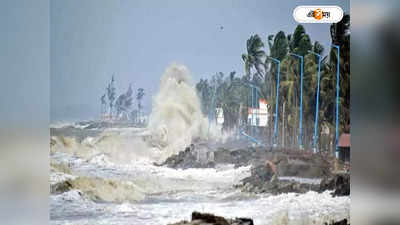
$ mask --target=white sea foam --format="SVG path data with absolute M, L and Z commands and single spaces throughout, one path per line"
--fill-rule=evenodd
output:
M 290 193 L 273 196 L 266 194 L 260 195 L 248 194 L 232 189 L 232 185 L 250 174 L 250 167 L 243 167 L 235 168 L 231 165 L 215 169 L 211 168 L 205 169 L 176 169 L 154 166 L 149 160 L 140 160 L 130 164 L 119 164 L 110 161 L 107 155 L 99 155 L 91 160 L 80 160 L 65 153 L 54 155 L 57 159 L 61 158 L 65 161 L 70 161 L 73 166 L 72 170 L 83 176 L 90 176 L 119 179 L 131 182 L 148 198 L 149 203 L 132 203 L 124 202 L 120 204 L 96 204 L 83 198 L 77 191 L 70 191 L 57 197 L 52 197 L 52 208 L 58 206 L 52 212 L 55 218 L 62 217 L 51 222 L 55 224 L 64 224 L 73 221 L 74 224 L 141 224 L 152 225 L 165 224 L 179 221 L 183 219 L 189 219 L 192 211 L 210 212 L 227 217 L 252 217 L 257 225 L 276 224 L 288 225 L 307 224 L 321 224 L 333 220 L 339 220 L 349 217 L 350 197 L 332 197 L 329 192 L 320 193 L 310 192 L 303 194 Z M 88 215 L 100 213 L 100 217 L 92 218 Z M 87 212 L 87 217 L 78 216 Z M 72 216 L 62 219 L 65 214 Z

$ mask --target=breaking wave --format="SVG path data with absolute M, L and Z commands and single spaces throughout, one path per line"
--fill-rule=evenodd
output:
M 202 114 L 200 102 L 196 92 L 195 88 L 191 83 L 191 76 L 189 71 L 185 65 L 171 64 L 165 71 L 160 81 L 160 90 L 154 98 L 153 103 L 152 112 L 150 116 L 148 128 L 150 129 L 153 143 L 155 143 L 162 148 L 163 156 L 169 156 L 183 150 L 187 146 L 191 144 L 195 140 L 206 139 L 208 130 L 208 119 Z
M 51 194 L 58 194 L 66 192 L 73 190 L 79 190 L 85 198 L 97 202 L 111 202 L 120 203 L 126 201 L 133 202 L 138 201 L 144 199 L 144 195 L 142 191 L 135 185 L 132 182 L 128 181 L 113 180 L 100 178 L 88 177 L 69 177 L 67 178 L 55 183 L 51 184 Z

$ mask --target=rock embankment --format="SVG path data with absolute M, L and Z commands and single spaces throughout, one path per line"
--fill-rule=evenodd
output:
M 248 218 L 241 218 L 229 219 L 219 216 L 214 215 L 209 213 L 201 213 L 194 211 L 192 215 L 191 221 L 181 221 L 176 223 L 168 224 L 169 225 L 255 225 L 252 219 Z M 346 219 L 342 219 L 344 220 L 337 221 L 333 221 L 329 223 L 325 223 L 325 225 L 350 225 L 349 221 Z
M 303 183 L 293 180 L 281 180 L 278 176 L 279 173 L 274 163 L 270 161 L 265 161 L 264 163 L 260 163 L 252 166 L 250 176 L 243 179 L 240 184 L 234 186 L 245 192 L 260 193 L 266 193 L 277 194 L 293 192 L 298 193 L 305 193 L 309 191 L 323 192 L 327 190 L 332 190 L 332 196 L 346 196 L 350 195 L 350 173 L 336 173 L 326 177 L 319 183 Z
M 254 225 L 253 220 L 248 218 L 243 218 L 227 219 L 223 217 L 214 215 L 213 214 L 205 213 L 193 212 L 192 215 L 191 221 L 183 221 L 175 223 L 168 225 Z
M 321 178 L 330 175 L 330 165 L 323 156 L 319 155 L 311 154 L 307 152 L 292 150 L 294 151 L 281 150 L 273 151 L 263 148 L 256 148 L 252 147 L 236 149 L 230 149 L 220 148 L 212 149 L 206 145 L 192 144 L 183 151 L 168 158 L 163 163 L 158 165 L 166 166 L 172 168 L 180 168 L 184 169 L 189 168 L 209 168 L 219 164 L 233 164 L 236 168 L 241 166 L 256 165 L 266 161 L 272 161 L 277 165 L 276 169 L 280 176 L 311 178 Z

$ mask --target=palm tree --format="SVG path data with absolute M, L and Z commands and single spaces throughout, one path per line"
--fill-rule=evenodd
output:
M 263 65 L 263 58 L 265 57 L 265 53 L 263 49 L 264 45 L 261 38 L 256 34 L 249 37 L 251 38 L 247 40 L 246 49 L 247 49 L 247 53 L 246 54 L 242 54 L 242 60 L 244 61 L 245 65 L 245 71 L 246 75 L 251 75 L 251 70 L 254 66 L 255 71 L 256 69 L 256 74 L 262 77 L 263 73 L 261 69 L 261 65 Z
M 133 93 L 131 84 L 130 84 L 127 91 L 119 96 L 115 102 L 116 114 L 117 117 L 122 117 L 124 113 L 128 118 L 129 120 L 129 115 L 128 111 L 130 108 L 132 104 L 132 93 Z
M 107 103 L 106 102 L 106 94 L 103 94 L 100 99 L 101 101 L 101 117 L 103 117 L 106 112 Z
M 288 52 L 288 40 L 283 31 L 279 31 L 276 35 L 270 35 L 268 36 L 268 40 L 270 52 L 269 56 L 276 59 L 281 60 L 285 58 Z M 277 70 L 277 66 L 275 63 L 271 64 L 270 62 L 270 58 L 267 57 L 264 64 L 265 68 L 266 73 L 265 79 L 266 91 L 265 95 L 269 97 L 269 101 L 273 104 L 274 101 L 275 103 L 275 91 Z
M 143 88 L 138 88 L 136 97 L 138 104 L 138 111 L 139 121 L 140 119 L 142 106 L 141 101 L 144 95 L 145 95 L 144 90 Z
M 116 97 L 116 92 L 114 75 L 112 75 L 112 77 L 111 81 L 108 85 L 106 89 L 107 91 L 107 96 L 109 100 L 110 118 L 112 118 L 112 112 L 114 105 L 114 101 Z

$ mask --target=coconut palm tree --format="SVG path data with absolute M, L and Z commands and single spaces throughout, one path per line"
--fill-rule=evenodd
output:
M 254 67 L 256 71 L 255 75 L 256 74 L 262 77 L 263 76 L 263 72 L 261 68 L 263 64 L 263 58 L 265 57 L 265 53 L 263 49 L 264 45 L 261 38 L 256 34 L 250 37 L 247 41 L 246 47 L 247 51 L 246 54 L 242 54 L 242 60 L 244 61 L 245 65 L 245 74 L 248 75 L 252 75 L 250 70 Z
M 139 122 L 142 122 L 141 114 L 142 106 L 143 108 L 142 103 L 141 101 L 144 96 L 145 95 L 144 90 L 143 88 L 138 88 L 137 91 L 136 97 L 138 104 L 138 112 Z
M 116 96 L 116 92 L 114 75 L 112 75 L 112 77 L 111 81 L 108 85 L 106 89 L 107 91 L 107 95 L 109 102 L 109 110 L 110 118 L 112 118 L 113 109 L 114 105 L 114 103 Z

